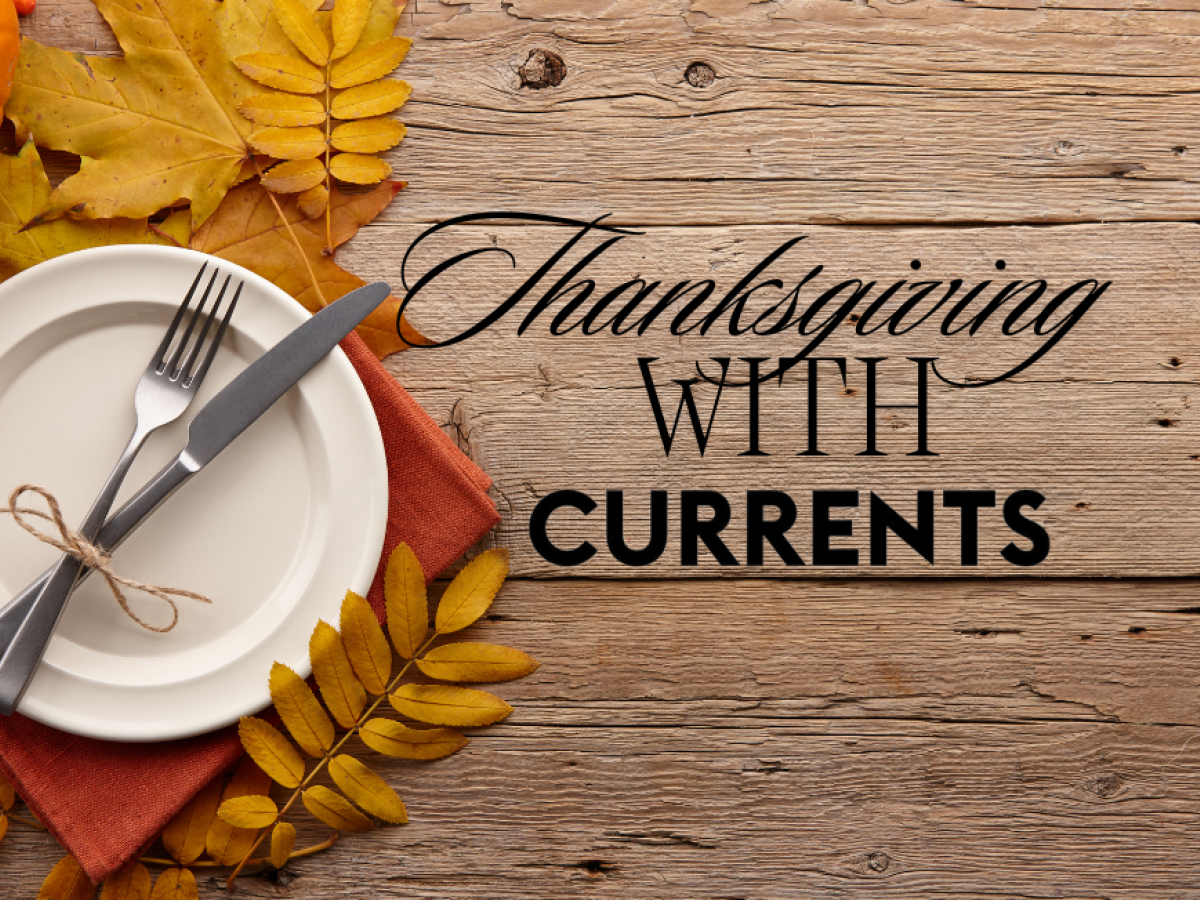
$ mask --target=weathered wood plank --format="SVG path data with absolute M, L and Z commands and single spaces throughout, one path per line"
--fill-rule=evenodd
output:
M 769 456 L 749 458 L 749 399 L 744 389 L 725 391 L 702 457 L 684 415 L 676 447 L 666 456 L 637 360 L 649 356 L 669 426 L 681 397 L 671 379 L 695 377 L 694 362 L 715 357 L 789 358 L 810 341 L 793 326 L 777 336 L 732 335 L 727 311 L 707 335 L 670 333 L 680 299 L 642 335 L 550 333 L 567 299 L 559 299 L 520 335 L 525 316 L 560 277 L 600 240 L 589 238 L 560 262 L 510 314 L 460 345 L 392 356 L 389 369 L 495 479 L 504 519 L 496 539 L 513 550 L 516 573 L 623 577 L 631 572 L 604 551 L 577 569 L 554 567 L 535 553 L 526 530 L 536 503 L 553 490 L 578 489 L 602 503 L 606 489 L 627 491 L 629 546 L 645 546 L 650 490 L 670 490 L 672 534 L 663 558 L 643 571 L 653 575 L 742 574 L 702 550 L 698 567 L 680 566 L 678 491 L 716 490 L 730 498 L 735 520 L 724 534 L 737 562 L 747 563 L 745 491 L 771 488 L 792 492 L 800 512 L 792 543 L 806 563 L 813 563 L 809 491 L 822 488 L 873 491 L 911 517 L 918 489 L 994 489 L 1002 501 L 1012 490 L 1037 489 L 1048 498 L 1038 517 L 1050 530 L 1053 550 L 1034 575 L 1190 575 L 1198 571 L 1197 425 L 1191 414 L 1200 316 L 1189 299 L 1200 286 L 1184 264 L 1198 233 L 1194 225 L 1151 224 L 992 229 L 843 229 L 818 226 L 662 229 L 628 237 L 575 278 L 595 279 L 594 299 L 635 276 L 664 285 L 639 307 L 639 316 L 681 279 L 715 279 L 715 297 L 686 320 L 692 327 L 784 240 L 804 234 L 805 240 L 749 284 L 775 277 L 784 285 L 759 292 L 742 319 L 743 327 L 784 298 L 818 263 L 828 267 L 800 295 L 800 311 L 831 285 L 855 277 L 879 283 L 855 308 L 855 316 L 898 279 L 941 281 L 963 278 L 966 285 L 940 316 L 973 284 L 994 282 L 953 325 L 959 327 L 1010 280 L 1046 279 L 1052 294 L 1086 277 L 1113 283 L 1057 347 L 1010 381 L 980 388 L 956 389 L 931 379 L 928 445 L 938 458 L 911 458 L 919 437 L 914 410 L 879 410 L 879 458 L 865 459 L 867 418 L 866 365 L 857 358 L 880 357 L 880 403 L 914 403 L 916 366 L 903 358 L 930 355 L 955 380 L 991 379 L 1029 359 L 1048 338 L 1027 332 L 1004 338 L 997 313 L 974 334 L 941 335 L 936 315 L 906 334 L 857 333 L 900 305 L 893 298 L 874 321 L 846 317 L 812 355 L 850 357 L 846 388 L 830 363 L 818 383 L 821 458 L 807 457 L 808 387 L 804 366 L 762 389 L 760 449 Z M 408 263 L 408 285 L 449 255 L 482 246 L 512 251 L 516 268 L 498 255 L 477 258 L 412 304 L 410 315 L 427 333 L 443 339 L 461 334 L 498 307 L 569 235 L 558 230 L 478 226 L 435 237 Z M 958 512 L 945 510 L 937 520 L 935 566 L 904 546 L 889 556 L 887 568 L 866 566 L 865 509 L 840 513 L 856 520 L 855 537 L 838 544 L 859 549 L 861 565 L 836 575 L 960 575 Z M 401 258 L 422 227 L 393 225 L 365 232 L 346 252 L 348 266 L 401 285 Z M 1022 574 L 998 554 L 1013 536 L 996 513 L 981 520 L 979 574 Z M 603 508 L 586 519 L 568 510 L 552 520 L 552 533 L 564 548 L 586 539 L 604 550 Z M 786 569 L 768 548 L 767 574 L 816 575 L 815 569 Z M 696 389 L 704 422 L 717 395 L 713 386 Z M 902 331 L 936 305 L 932 296 L 903 322 Z M 629 301 L 627 293 L 596 320 L 602 323 Z M 585 304 L 564 321 L 576 324 L 592 306 Z M 745 364 L 734 362 L 737 380 L 745 379 Z
M 418 41 L 401 74 L 414 85 L 414 98 L 402 113 L 410 136 L 390 158 L 411 189 L 386 215 L 393 221 L 430 221 L 487 209 L 526 209 L 644 224 L 1048 222 L 1197 219 L 1200 135 L 1186 99 L 1200 87 L 1193 60 L 1200 51 L 1196 17 L 1185 3 L 1169 9 L 1113 4 L 1113 8 L 983 8 L 974 3 L 702 0 L 574 0 L 553 4 L 491 0 L 465 5 L 416 0 L 402 25 Z M 45 0 L 25 31 L 39 40 L 80 50 L 114 52 L 114 41 L 86 0 Z M 522 84 L 521 69 L 537 49 L 558 54 L 566 66 L 562 84 L 538 90 Z M 697 88 L 685 73 L 697 61 L 711 68 L 716 80 Z
M 494 618 L 462 635 L 534 650 L 544 665 L 533 677 L 493 688 L 517 707 L 509 722 L 474 734 L 471 746 L 451 760 L 421 765 L 374 760 L 408 802 L 412 825 L 367 836 L 348 836 L 329 854 L 290 865 L 285 896 L 308 897 L 550 897 L 579 892 L 622 898 L 714 897 L 805 898 L 868 891 L 873 896 L 1052 896 L 1056 884 L 1075 897 L 1182 898 L 1194 895 L 1195 862 L 1188 853 L 1200 791 L 1200 747 L 1193 689 L 1200 675 L 1200 617 L 1187 611 L 1195 583 L 1026 581 L 892 582 L 569 582 L 511 581 L 494 606 Z M 0 847 L 0 862 L 13 896 L 31 896 L 54 857 L 52 841 L 17 827 Z M 249 896 L 279 896 L 277 886 L 250 878 L 241 885 Z M 215 878 L 203 896 L 224 896 Z

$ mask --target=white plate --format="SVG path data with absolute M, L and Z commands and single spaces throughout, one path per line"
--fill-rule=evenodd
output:
M 19 711 L 64 731 L 105 739 L 135 741 L 181 738 L 215 729 L 268 706 L 267 679 L 276 660 L 308 675 L 308 640 L 319 618 L 334 623 L 346 589 L 366 593 L 377 568 L 387 520 L 387 466 L 376 418 L 364 389 L 346 355 L 337 348 L 257 422 L 152 516 L 114 556 L 114 570 L 137 580 L 196 591 L 213 599 L 211 607 L 181 599 L 179 625 L 166 635 L 145 631 L 123 613 L 101 578 L 92 577 L 76 591 Z M 43 484 L 60 500 L 68 522 L 79 523 L 132 432 L 134 387 L 195 274 L 206 259 L 245 281 L 244 292 L 218 356 L 196 400 L 180 420 L 150 437 L 116 501 L 120 505 L 183 447 L 189 418 L 247 365 L 310 317 L 295 300 L 262 278 L 231 264 L 187 250 L 152 246 L 121 246 L 78 252 L 37 266 L 0 285 L 0 507 L 16 484 Z M 6 602 L 54 561 L 56 554 L 4 516 L 0 520 L 0 601 Z M 129 594 L 131 605 L 148 621 L 166 624 L 170 611 L 150 596 Z

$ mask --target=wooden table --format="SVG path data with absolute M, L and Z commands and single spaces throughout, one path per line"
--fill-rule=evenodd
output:
M 463 213 L 510 209 L 609 221 L 647 234 L 606 269 L 611 276 L 741 266 L 800 230 L 876 269 L 915 258 L 983 271 L 1000 255 L 1061 274 L 1097 266 L 1119 271 L 1141 303 L 1173 302 L 1172 326 L 1140 330 L 1135 354 L 1089 369 L 1099 335 L 1080 339 L 1074 377 L 997 395 L 995 411 L 945 464 L 965 480 L 984 476 L 984 447 L 1025 423 L 1030 465 L 1057 465 L 1057 434 L 1088 431 L 1113 460 L 1143 444 L 1162 462 L 1124 498 L 1164 540 L 1142 540 L 1126 505 L 1097 502 L 1108 472 L 1081 473 L 1056 519 L 1063 534 L 1088 534 L 1047 580 L 988 563 L 977 578 L 921 578 L 920 559 L 903 561 L 888 579 L 661 565 L 638 571 L 600 560 L 581 569 L 554 569 L 532 551 L 525 531 L 533 504 L 552 489 L 626 487 L 632 504 L 653 488 L 808 487 L 800 407 L 775 408 L 767 432 L 776 456 L 751 471 L 738 456 L 746 435 L 722 430 L 710 455 L 664 458 L 646 411 L 634 356 L 706 357 L 721 342 L 646 338 L 647 353 L 609 338 L 515 337 L 511 325 L 452 348 L 394 355 L 388 366 L 468 454 L 497 479 L 494 495 L 506 520 L 493 539 L 513 549 L 514 575 L 477 636 L 527 649 L 544 663 L 534 676 L 496 689 L 517 708 L 506 723 L 480 732 L 466 751 L 439 764 L 382 766 L 407 801 L 412 824 L 346 840 L 331 852 L 290 865 L 277 882 L 243 880 L 247 895 L 316 898 L 711 898 L 955 897 L 1192 898 L 1200 896 L 1200 860 L 1195 851 L 1200 785 L 1200 644 L 1188 471 L 1195 472 L 1195 285 L 1200 3 L 883 0 L 414 0 L 401 26 L 416 42 L 402 73 L 415 90 L 402 115 L 410 136 L 391 158 L 409 190 L 343 254 L 348 269 L 398 282 L 401 252 L 429 224 Z M 87 0 L 43 0 L 25 32 L 46 43 L 91 52 L 117 52 L 112 36 Z M 50 839 L 16 827 L 0 847 L 0 896 L 32 898 L 59 851 Z M 496 300 L 482 274 L 412 313 L 430 334 L 464 326 Z M 499 243 L 535 240 L 498 224 L 476 232 Z M 1165 525 L 1155 491 L 1179 492 Z M 822 472 L 826 480 L 853 471 L 846 461 Z M 914 477 L 897 470 L 888 484 L 911 488 Z M 202 896 L 223 894 L 214 877 Z

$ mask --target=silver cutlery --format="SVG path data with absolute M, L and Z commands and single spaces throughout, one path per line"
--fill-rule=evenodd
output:
M 105 551 L 112 551 L 155 510 L 253 423 L 390 295 L 389 285 L 379 282 L 355 290 L 315 314 L 237 376 L 197 413 L 189 425 L 188 438 L 182 452 L 103 525 L 94 542 Z M 16 596 L 0 613 L 0 713 L 10 714 L 19 704 L 57 623 L 59 611 L 43 612 L 38 600 L 40 587 L 52 574 L 48 572 Z
M 188 315 L 192 301 L 208 267 L 206 262 L 200 269 L 136 386 L 134 400 L 135 426 L 126 447 L 76 533 L 86 541 L 94 541 L 106 519 L 124 479 L 147 438 L 158 429 L 178 419 L 195 398 L 221 343 L 243 287 L 240 282 L 222 317 L 221 307 L 232 276 L 226 276 L 208 316 L 204 312 L 220 272 L 214 269 L 196 309 Z M 45 650 L 45 642 L 37 643 L 32 637 L 48 627 L 47 637 L 56 627 L 83 566 L 79 558 L 64 553 L 23 618 L 30 628 L 20 629 L 0 659 L 1 678 L 0 707 L 7 714 L 7 696 L 14 696 L 14 705 Z M 208 338 L 215 321 L 219 324 L 209 342 Z M 186 316 L 187 324 L 179 334 Z

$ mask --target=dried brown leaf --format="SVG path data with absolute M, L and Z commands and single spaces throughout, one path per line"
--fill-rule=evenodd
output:
M 155 882 L 151 896 L 151 900 L 199 900 L 199 891 L 194 875 L 189 869 L 167 869 L 160 874 Z
M 221 865 L 235 866 L 251 849 L 257 838 L 257 832 L 252 829 L 236 828 L 217 816 L 210 827 L 206 839 L 206 845 L 209 855 Z M 265 795 L 270 791 L 271 779 L 258 766 L 249 755 L 243 757 L 222 796 L 223 801 L 246 796 Z
M 336 785 L 352 800 L 368 813 L 393 824 L 403 824 L 408 821 L 405 807 L 401 799 L 387 783 L 362 762 L 346 754 L 342 754 L 329 761 L 329 772 Z
M 367 282 L 337 265 L 337 256 L 326 254 L 326 220 L 311 221 L 299 210 L 295 198 L 278 198 L 286 221 L 281 222 L 270 197 L 258 184 L 248 184 L 231 191 L 214 216 L 192 239 L 191 247 L 245 266 L 285 290 L 313 313 Z M 333 248 L 341 246 L 384 209 L 404 185 L 391 181 L 372 191 L 349 196 L 335 190 L 331 195 L 329 225 Z M 413 345 L 430 343 L 401 318 L 401 332 L 397 335 L 396 324 L 400 299 L 392 295 L 358 327 L 357 332 L 379 358 Z M 316 161 L 283 163 L 279 166 L 316 165 L 318 185 L 325 169 Z M 318 281 L 315 287 L 309 273 L 310 268 Z
M 319 621 L 310 640 L 309 651 L 315 676 L 326 704 L 341 727 L 348 729 L 355 725 L 366 703 L 366 692 L 354 672 L 346 653 L 340 634 L 328 623 Z
M 447 588 L 438 606 L 435 627 L 439 634 L 451 633 L 462 629 L 473 623 L 487 611 L 508 573 L 508 549 L 499 548 L 485 551 L 470 562 L 455 578 Z
M 363 47 L 339 62 L 332 68 L 330 78 L 330 87 L 341 90 L 363 85 L 382 78 L 389 74 L 401 64 L 411 47 L 413 41 L 403 37 L 393 37 Z
M 365 832 L 374 830 L 374 823 L 351 805 L 347 800 L 326 787 L 318 785 L 305 791 L 302 796 L 302 801 L 311 814 L 335 830 L 349 832 Z
M 330 48 L 329 42 L 315 18 L 308 8 L 296 0 L 274 0 L 275 12 L 281 27 L 298 50 L 316 66 L 325 66 L 329 61 Z
M 411 95 L 411 87 L 405 82 L 397 80 L 384 80 L 352 88 L 339 94 L 334 99 L 330 107 L 330 111 L 333 118 L 344 120 L 357 119 L 385 115 L 401 107 Z
M 539 663 L 531 656 L 517 649 L 488 643 L 462 642 L 442 645 L 427 652 L 417 663 L 420 670 L 429 677 L 444 681 L 471 682 L 497 682 L 517 679 L 532 673 L 539 667 Z
M 309 687 L 292 669 L 277 661 L 272 667 L 269 679 L 270 695 L 277 711 L 293 738 L 308 755 L 321 759 L 334 742 L 334 725 Z
M 294 847 L 296 838 L 296 828 L 288 822 L 278 822 L 273 830 L 271 838 L 269 858 L 272 866 L 278 869 L 283 867 L 287 862 Z
M 298 751 L 280 732 L 267 722 L 254 717 L 243 717 L 239 724 L 239 736 L 244 748 L 260 768 L 273 780 L 286 788 L 297 788 L 305 775 L 305 764 Z
M 485 691 L 442 685 L 405 684 L 388 697 L 396 711 L 418 721 L 431 724 L 460 727 L 484 726 L 501 720 L 511 713 L 512 707 L 500 698 Z
M 400 656 L 410 660 L 422 645 L 428 631 L 429 611 L 425 578 L 420 562 L 408 544 L 401 542 L 390 554 L 385 573 L 384 589 L 386 608 L 386 621 L 393 645 Z
M 37 900 L 91 900 L 95 897 L 96 889 L 74 857 L 69 855 L 62 858 L 52 869 L 43 883 L 37 896 Z
M 274 824 L 278 817 L 278 807 L 272 799 L 266 796 L 243 796 L 224 801 L 219 808 L 219 816 L 228 824 L 236 828 L 247 829 L 262 829 Z
M 149 870 L 140 863 L 134 862 L 105 879 L 99 900 L 149 900 L 151 895 L 152 879 Z
M 218 777 L 208 784 L 172 818 L 162 833 L 162 842 L 168 853 L 183 866 L 189 865 L 200 857 L 205 851 L 208 831 L 215 818 L 222 791 L 222 781 Z
M 347 655 L 356 674 L 368 693 L 375 695 L 383 694 L 386 690 L 390 679 L 392 654 L 386 638 L 370 606 L 364 598 L 352 591 L 347 591 L 341 610 L 340 630 Z
M 466 736 L 447 728 L 427 729 L 415 729 L 389 719 L 376 718 L 364 723 L 358 735 L 368 747 L 384 755 L 413 760 L 429 760 L 443 758 L 456 752 L 466 746 L 469 740 Z

